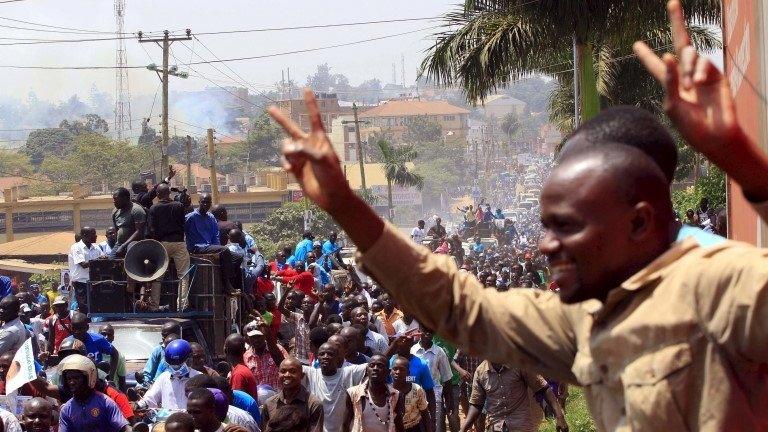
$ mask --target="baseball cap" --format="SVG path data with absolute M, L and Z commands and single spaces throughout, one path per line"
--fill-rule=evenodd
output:
M 67 301 L 64 296 L 57 296 L 52 304 L 53 306 L 58 305 L 66 305 L 67 303 Z
M 245 326 L 244 330 L 247 336 L 253 337 L 254 336 L 263 336 L 263 334 L 258 328 L 260 323 L 254 320 L 249 323 Z

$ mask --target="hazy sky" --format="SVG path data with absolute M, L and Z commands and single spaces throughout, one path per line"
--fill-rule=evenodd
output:
M 454 7 L 458 0 L 368 0 L 360 1 L 338 0 L 206 0 L 126 0 L 125 32 L 191 29 L 193 33 L 215 31 L 438 16 Z M 405 59 L 406 81 L 413 81 L 424 51 L 431 44 L 427 38 L 435 29 L 367 43 L 307 53 L 229 63 L 231 68 L 255 87 L 263 90 L 280 80 L 282 70 L 290 68 L 291 77 L 302 85 L 318 64 L 327 62 L 334 72 L 344 72 L 353 84 L 375 77 L 387 83 L 392 81 L 392 63 L 396 62 L 399 81 L 401 54 Z M 413 21 L 337 28 L 200 36 L 200 40 L 220 58 L 255 56 L 325 46 L 422 29 L 436 25 L 436 21 Z M 112 0 L 25 0 L 20 2 L 0 4 L 0 17 L 71 28 L 113 31 L 116 27 Z M 115 88 L 115 71 L 110 69 L 90 71 L 13 70 L 0 68 L 0 79 L 4 84 L 1 94 L 25 98 L 31 89 L 42 99 L 59 100 L 76 93 L 85 99 L 93 83 L 101 90 L 113 93 Z M 1 65 L 77 66 L 82 65 L 110 66 L 115 64 L 116 40 L 83 43 L 0 46 Z M 128 64 L 142 66 L 152 62 L 161 63 L 161 49 L 155 44 L 140 44 L 134 40 L 126 40 Z M 154 73 L 141 69 L 129 70 L 131 94 L 154 94 L 159 83 Z M 0 27 L 0 38 L 80 39 L 91 35 L 30 31 Z M 170 87 L 177 90 L 200 89 L 213 85 L 204 79 L 191 77 L 187 80 L 173 79 Z M 226 85 L 228 79 L 209 65 L 194 66 L 199 73 Z M 172 52 L 184 62 L 200 60 L 179 42 L 172 44 Z M 195 41 L 183 43 L 207 60 L 214 59 L 212 54 Z M 0 25 L 31 28 L 36 26 L 0 19 Z M 232 72 L 219 63 L 218 68 L 233 77 Z M 14 42 L 0 39 L 0 44 Z

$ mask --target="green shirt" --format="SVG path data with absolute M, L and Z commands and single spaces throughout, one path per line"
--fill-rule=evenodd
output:
M 114 245 L 113 250 L 116 249 L 125 243 L 135 231 L 135 224 L 147 221 L 145 211 L 141 205 L 135 203 L 131 203 L 132 205 L 130 209 L 125 211 L 120 209 L 115 209 L 112 214 L 113 223 L 117 236 L 116 244 Z
M 457 349 L 455 346 L 435 334 L 433 337 L 433 343 L 443 349 L 448 357 L 449 361 L 452 363 L 456 353 Z M 457 385 L 462 381 L 458 373 L 451 364 L 452 377 L 451 384 Z

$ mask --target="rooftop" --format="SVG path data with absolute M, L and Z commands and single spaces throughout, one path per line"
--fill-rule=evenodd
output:
M 460 107 L 452 105 L 447 102 L 443 101 L 405 100 L 391 100 L 365 111 L 360 114 L 361 118 L 378 117 L 411 116 L 424 115 L 450 115 L 469 114 L 470 111 Z
M 366 187 L 377 186 L 386 186 L 387 182 L 383 164 L 377 163 L 366 163 L 364 166 L 366 182 Z M 361 185 L 359 164 L 356 162 L 351 162 L 343 166 L 348 183 L 352 189 L 360 189 Z M 415 166 L 412 162 L 407 162 L 406 166 L 409 170 L 413 170 Z
M 69 252 L 71 245 L 75 243 L 73 232 L 56 232 L 47 234 L 31 237 L 0 244 L 0 258 L 6 259 L 21 258 L 35 256 L 43 256 L 63 255 L 65 258 Z M 105 238 L 99 238 L 98 241 L 103 241 Z

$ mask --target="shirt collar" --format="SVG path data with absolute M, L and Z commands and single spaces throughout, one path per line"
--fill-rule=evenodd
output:
M 290 400 L 287 399 L 282 389 L 279 393 L 279 398 L 283 403 L 288 404 L 292 403 L 294 401 L 307 402 L 309 396 L 308 391 L 303 387 L 305 386 L 300 386 L 299 390 L 294 397 Z
M 588 300 L 581 303 L 581 307 L 588 313 L 594 316 L 599 314 L 603 316 L 611 309 L 611 305 L 615 305 L 628 294 L 650 286 L 662 277 L 669 267 L 675 263 L 678 259 L 700 246 L 694 238 L 688 238 L 681 241 L 675 242 L 672 247 L 625 281 L 616 289 L 609 292 L 607 297 L 605 303 L 595 299 Z

